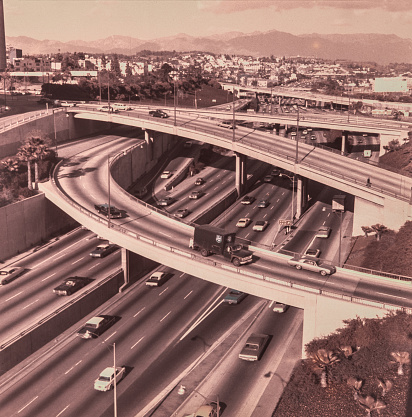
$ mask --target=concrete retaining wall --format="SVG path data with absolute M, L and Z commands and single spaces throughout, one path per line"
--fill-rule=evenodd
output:
M 16 203 L 5 206 L 0 208 L 0 235 L 2 238 L 0 241 L 0 262 L 28 249 L 33 246 L 39 244 L 43 241 L 60 232 L 64 232 L 78 225 L 78 223 L 52 203 L 45 198 L 44 194 L 40 194 Z
M 103 123 L 90 120 L 76 120 L 74 123 L 73 115 L 62 111 L 57 112 L 53 115 L 50 109 L 50 115 L 19 125 L 14 128 L 1 133 L 0 136 L 0 158 L 16 155 L 18 148 L 22 145 L 29 134 L 34 130 L 39 130 L 45 133 L 49 138 L 51 142 L 50 147 L 55 147 L 57 140 L 57 144 L 68 140 L 77 138 L 107 130 L 108 126 L 107 123 Z M 56 128 L 56 140 L 55 142 L 54 125 Z

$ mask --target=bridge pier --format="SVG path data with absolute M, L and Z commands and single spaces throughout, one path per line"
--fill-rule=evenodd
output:
M 236 175 L 235 173 L 236 181 L 236 188 L 238 196 L 239 197 L 241 196 L 244 191 L 247 175 L 247 159 L 246 155 L 241 154 L 237 152 L 235 152 L 236 162 Z
M 296 175 L 297 180 L 296 199 L 296 214 L 295 216 L 297 220 L 301 217 L 303 209 L 305 208 L 308 200 L 307 195 L 307 193 L 308 179 L 303 177 L 297 176 Z
M 153 144 L 154 140 L 153 135 L 153 131 L 146 129 L 144 131 L 146 147 L 146 161 L 151 161 L 153 158 Z

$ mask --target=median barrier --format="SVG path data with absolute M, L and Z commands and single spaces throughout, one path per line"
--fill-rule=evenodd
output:
M 70 297 L 68 302 L 61 307 L 9 340 L 0 345 L 0 373 L 2 374 L 6 372 L 55 338 L 57 343 L 59 335 L 112 297 L 117 294 L 120 286 L 123 282 L 123 271 L 120 270 L 94 285 L 93 285 L 77 296 Z

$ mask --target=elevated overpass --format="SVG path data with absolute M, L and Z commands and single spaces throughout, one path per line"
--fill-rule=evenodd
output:
M 214 119 L 222 113 L 214 111 L 206 113 L 202 112 L 202 116 L 208 113 L 208 118 L 202 117 L 196 112 L 178 111 L 176 115 L 167 119 L 159 119 L 148 116 L 147 110 L 122 113 L 104 113 L 92 109 L 71 107 L 68 111 L 74 118 L 122 124 L 144 129 L 149 154 L 153 144 L 153 132 L 160 132 L 178 137 L 196 140 L 231 150 L 238 156 L 237 182 L 242 183 L 245 169 L 246 158 L 251 157 L 272 164 L 296 174 L 301 178 L 313 180 L 355 196 L 354 230 L 355 234 L 362 234 L 361 227 L 379 223 L 396 230 L 412 217 L 411 198 L 412 178 L 343 156 L 338 152 L 332 152 L 276 135 L 240 127 L 232 130 L 220 127 Z M 305 180 L 298 182 L 298 208 L 303 207 L 306 199 Z M 369 178 L 371 186 L 366 182 Z
M 266 135 L 271 139 L 264 142 L 263 147 L 256 149 L 258 137 L 248 143 L 249 135 L 240 129 L 235 131 L 235 139 L 222 135 L 222 130 L 203 123 L 181 120 L 177 126 L 169 120 L 156 120 L 149 118 L 81 111 L 77 115 L 107 122 L 123 123 L 149 130 L 145 141 L 132 144 L 124 141 L 111 148 L 111 152 L 118 152 L 112 159 L 110 166 L 117 164 L 116 173 L 116 183 L 110 179 L 113 204 L 126 210 L 129 217 L 125 220 L 112 219 L 110 223 L 93 211 L 93 206 L 102 202 L 107 194 L 108 155 L 96 148 L 84 155 L 77 155 L 73 160 L 63 161 L 54 172 L 52 181 L 41 185 L 46 197 L 83 225 L 98 234 L 120 245 L 123 249 L 123 264 L 127 276 L 128 264 L 128 252 L 134 252 L 163 264 L 217 284 L 235 288 L 254 295 L 283 302 L 305 310 L 303 343 L 332 331 L 342 325 L 342 320 L 357 316 L 366 317 L 376 317 L 392 310 L 403 309 L 409 312 L 412 307 L 412 288 L 410 282 L 393 281 L 339 268 L 337 273 L 330 277 L 295 270 L 287 265 L 287 258 L 273 252 L 251 247 L 255 254 L 255 263 L 238 268 L 218 257 L 204 258 L 187 247 L 193 232 L 192 226 L 161 213 L 126 193 L 117 183 L 129 184 L 135 179 L 136 161 L 144 161 L 151 153 L 148 149 L 156 145 L 155 130 L 166 132 L 172 136 L 179 136 L 200 140 L 250 155 L 285 168 L 295 168 L 294 147 L 290 140 L 272 135 Z M 394 193 L 391 181 L 396 181 L 397 176 L 384 183 L 382 189 L 369 189 L 352 178 L 341 177 L 333 180 L 351 190 L 355 190 L 366 199 L 379 202 L 389 197 L 396 202 L 405 202 L 407 192 Z M 304 165 L 303 160 L 311 157 L 315 149 L 304 149 L 299 154 L 299 163 L 308 175 L 324 177 L 331 168 L 318 173 L 319 165 Z M 322 150 L 313 161 L 325 161 L 324 154 L 330 154 Z M 335 166 L 344 157 L 340 157 L 330 165 Z M 88 190 L 93 187 L 93 196 Z M 380 169 L 375 175 L 382 174 Z M 272 144 L 276 138 L 276 147 Z

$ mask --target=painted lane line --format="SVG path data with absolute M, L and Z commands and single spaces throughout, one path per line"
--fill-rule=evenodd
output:
M 389 294 L 388 293 L 376 292 L 376 293 L 381 295 L 393 297 L 398 298 L 405 299 L 409 299 L 410 297 L 401 296 Z
M 114 332 L 104 340 L 105 342 L 109 340 L 109 339 L 117 333 L 117 331 Z
M 171 311 L 170 311 L 159 321 L 161 322 L 168 317 L 171 313 Z
M 19 413 L 25 409 L 27 407 L 39 397 L 37 396 L 35 397 L 28 403 L 22 408 L 17 412 Z
M 39 301 L 39 299 L 36 300 L 29 304 L 24 307 L 23 306 L 23 310 L 29 307 Z
M 5 300 L 6 301 L 8 301 L 16 297 L 22 293 L 24 292 L 22 291 L 20 291 L 20 292 L 16 294 Z
M 72 265 L 73 265 L 79 262 L 86 257 L 82 256 L 84 257 L 80 258 L 77 260 L 73 262 L 72 261 Z
M 55 275 L 57 274 L 55 273 L 52 274 L 41 280 L 44 281 L 54 276 Z
M 158 233 L 170 238 L 172 238 L 172 236 L 163 232 L 158 232 Z
M 100 266 L 100 262 L 96 264 L 89 268 L 87 269 L 90 270 L 96 268 L 99 264 Z
M 58 252 L 54 255 L 49 257 L 43 261 L 34 266 L 33 268 L 36 268 L 46 262 L 50 262 L 50 259 L 59 259 L 61 256 L 59 258 L 54 258 L 54 256 L 58 254 L 63 252 L 63 254 L 62 256 L 64 256 L 64 254 L 67 250 L 76 245 L 77 245 L 84 240 L 88 240 L 89 237 L 87 236 L 85 237 L 79 241 L 77 241 L 71 245 L 68 246 L 61 250 L 63 251 L 59 252 Z
M 77 366 L 83 361 L 81 360 L 79 361 L 68 370 L 65 372 L 66 375 Z
M 144 339 L 144 336 L 140 338 L 130 349 L 132 349 Z
M 169 287 L 166 287 L 163 291 L 159 293 L 159 296 L 163 295 L 163 293 L 167 291 Z
M 184 273 L 182 273 L 179 277 L 181 278 L 182 277 L 186 274 Z
M 189 297 L 193 292 L 193 290 L 189 292 L 184 298 L 185 299 Z
M 58 417 L 64 413 L 69 407 L 71 405 L 67 405 L 61 412 L 56 415 L 56 417 Z
M 141 313 L 145 308 L 144 306 L 143 308 L 138 311 L 133 317 L 135 317 Z

